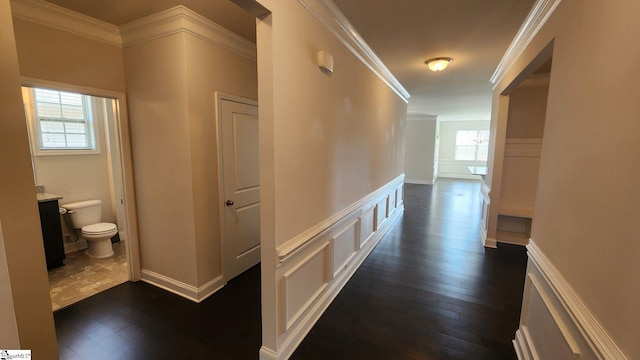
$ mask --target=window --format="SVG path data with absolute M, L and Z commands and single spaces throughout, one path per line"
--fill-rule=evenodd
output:
M 488 155 L 489 130 L 460 130 L 456 132 L 455 160 L 483 161 L 487 161 Z
M 23 92 L 25 99 L 25 106 L 30 122 L 32 146 L 36 155 L 50 154 L 95 153 L 99 152 L 96 145 L 91 97 L 80 94 L 54 90 L 36 88 L 30 89 L 26 88 Z

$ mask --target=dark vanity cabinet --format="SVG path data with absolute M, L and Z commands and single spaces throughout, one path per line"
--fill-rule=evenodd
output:
M 64 265 L 63 261 L 65 257 L 64 247 L 61 226 L 58 202 L 57 200 L 52 200 L 48 201 L 38 202 L 45 253 L 47 266 L 48 269 Z

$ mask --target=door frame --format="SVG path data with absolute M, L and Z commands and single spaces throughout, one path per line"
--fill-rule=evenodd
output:
M 111 99 L 115 101 L 115 114 L 114 118 L 120 156 L 119 162 L 121 168 L 123 187 L 124 211 L 127 224 L 127 241 L 125 241 L 129 277 L 130 281 L 141 281 L 141 271 L 140 250 L 134 186 L 131 141 L 127 110 L 126 93 L 76 85 L 33 78 L 27 77 L 21 77 L 21 86 L 47 88 L 80 93 L 87 95 Z
M 221 272 L 223 281 L 223 286 L 227 284 L 228 265 L 225 256 L 226 227 L 225 208 L 224 177 L 223 164 L 224 162 L 222 150 L 222 114 L 221 107 L 222 101 L 229 101 L 254 106 L 258 106 L 257 100 L 216 91 L 214 95 L 215 97 L 215 123 L 216 137 L 217 161 L 216 165 L 218 178 L 218 198 L 219 220 Z

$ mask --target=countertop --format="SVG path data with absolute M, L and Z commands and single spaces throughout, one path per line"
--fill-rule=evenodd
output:
M 62 199 L 63 197 L 59 195 L 48 193 L 37 193 L 37 201 L 39 202 L 43 202 L 57 200 Z

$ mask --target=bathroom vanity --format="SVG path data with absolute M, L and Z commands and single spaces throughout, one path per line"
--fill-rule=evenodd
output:
M 46 193 L 38 193 L 38 201 L 43 239 L 47 266 L 48 269 L 58 267 L 64 265 L 65 254 L 61 226 L 58 200 L 63 197 Z

